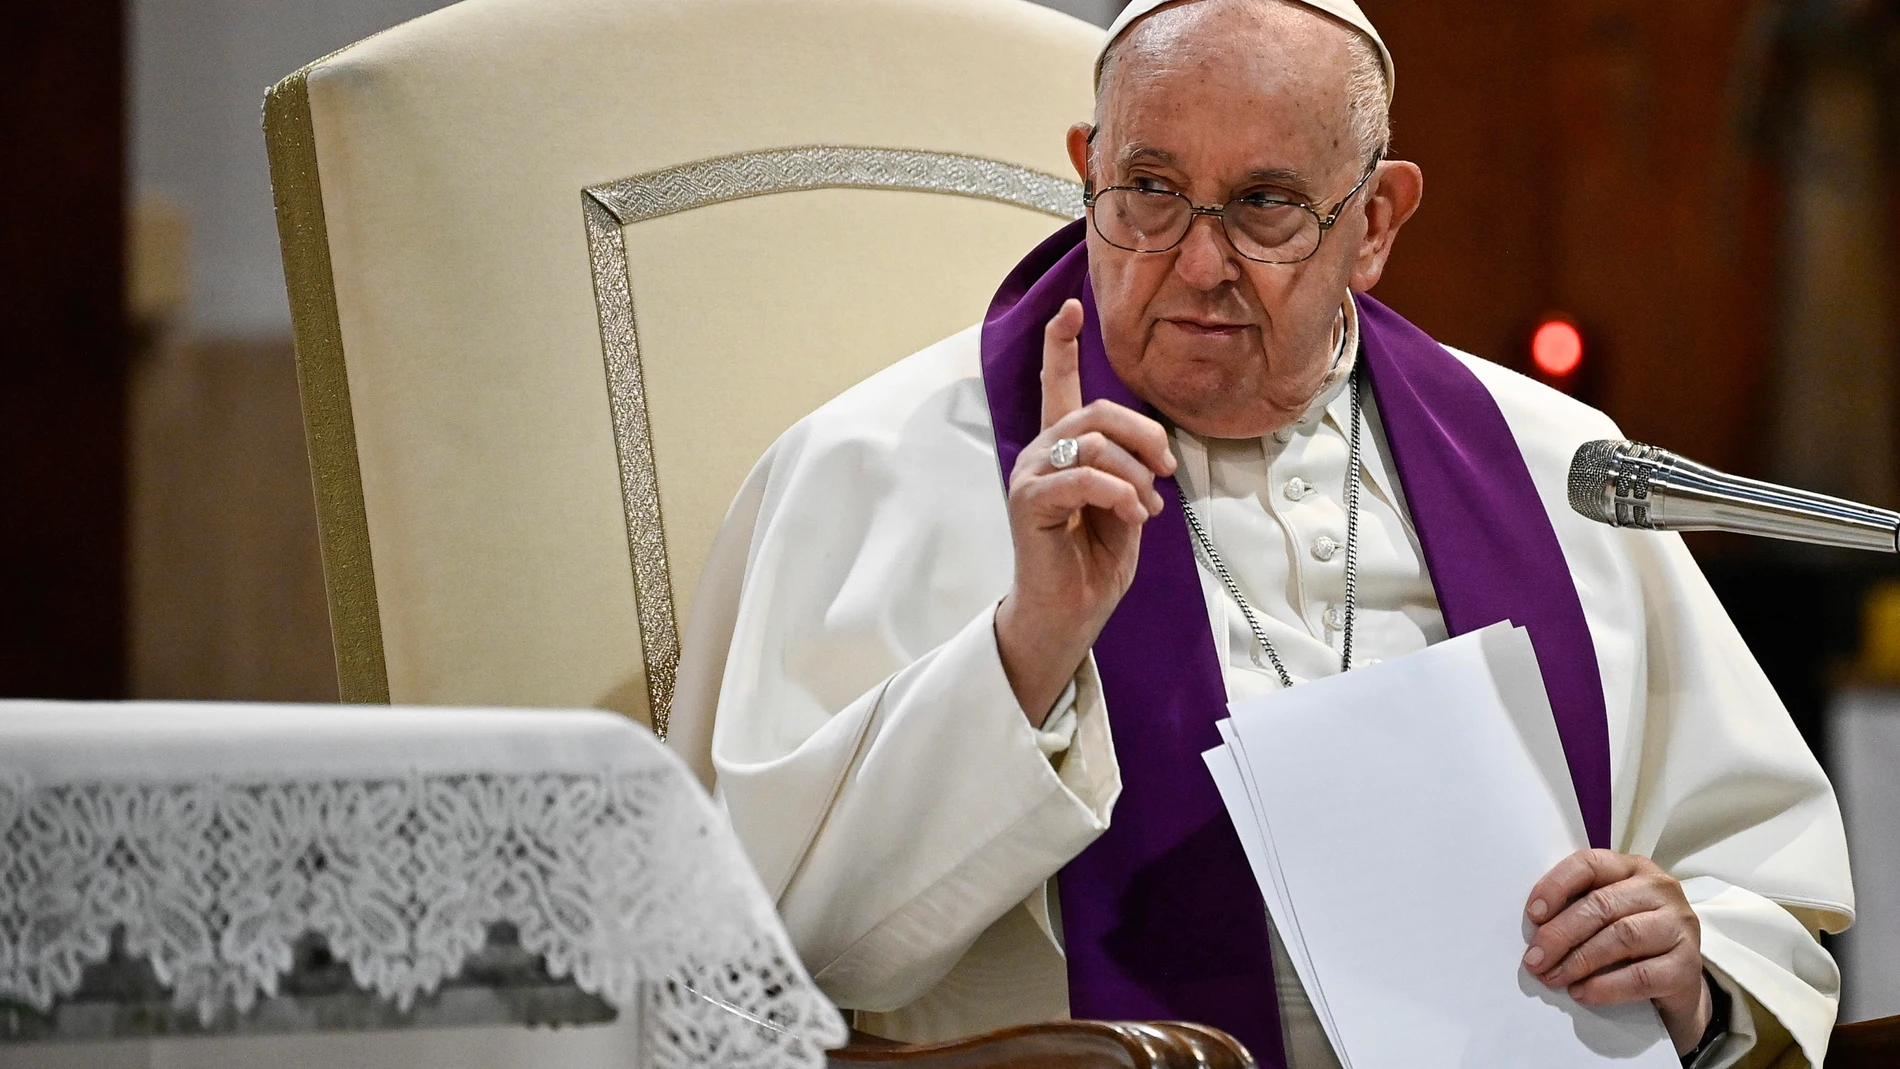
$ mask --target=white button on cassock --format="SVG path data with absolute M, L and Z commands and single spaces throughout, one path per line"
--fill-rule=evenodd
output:
M 1315 491 L 1315 487 L 1301 478 L 1295 477 L 1287 482 L 1284 489 L 1284 496 L 1289 500 L 1297 502 L 1302 500 Z
M 1312 548 L 1312 553 L 1315 558 L 1323 562 L 1331 560 L 1340 547 L 1336 541 L 1328 536 L 1321 536 L 1314 541 Z

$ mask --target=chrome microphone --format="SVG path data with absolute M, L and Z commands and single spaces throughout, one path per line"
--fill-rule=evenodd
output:
M 1727 474 L 1653 446 L 1630 441 L 1597 440 L 1581 445 L 1573 456 L 1568 479 L 1569 501 L 1582 516 L 1614 526 L 1654 530 L 1714 530 L 1864 550 L 1900 552 L 1900 513 L 1806 491 Z

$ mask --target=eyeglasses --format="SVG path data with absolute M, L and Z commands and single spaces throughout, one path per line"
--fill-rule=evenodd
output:
M 1139 253 L 1163 253 L 1177 247 L 1186 237 L 1196 215 L 1218 217 L 1229 240 L 1240 255 L 1256 262 L 1282 264 L 1303 262 L 1316 254 L 1325 233 L 1334 226 L 1347 203 L 1366 185 L 1381 160 L 1375 157 L 1357 184 L 1324 217 L 1310 204 L 1261 195 L 1244 196 L 1220 206 L 1196 206 L 1184 193 L 1133 186 L 1112 186 L 1084 195 L 1096 232 L 1112 246 Z

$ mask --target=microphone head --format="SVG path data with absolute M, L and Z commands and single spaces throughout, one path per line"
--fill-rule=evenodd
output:
M 1613 525 L 1619 524 L 1616 507 L 1615 464 L 1619 450 L 1632 444 L 1624 441 L 1598 440 L 1584 443 L 1575 451 L 1568 475 L 1568 497 L 1573 510 L 1590 520 Z
M 1672 453 L 1634 441 L 1597 440 L 1581 445 L 1574 455 L 1568 478 L 1568 496 L 1573 509 L 1587 518 L 1614 526 L 1657 530 L 1660 487 L 1652 481 L 1660 469 L 1678 462 Z

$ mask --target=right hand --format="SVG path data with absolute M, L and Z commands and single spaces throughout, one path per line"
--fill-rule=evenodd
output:
M 1142 526 L 1164 507 L 1154 479 L 1172 474 L 1176 466 L 1165 428 L 1153 418 L 1101 399 L 1083 407 L 1078 368 L 1079 338 L 1084 319 L 1080 302 L 1071 298 L 1046 326 L 1042 374 L 1042 432 L 1021 451 L 1009 481 L 1008 510 L 1015 555 L 1014 583 L 995 613 L 996 638 L 1004 670 L 1016 697 L 1033 725 L 1040 726 L 1134 579 Z M 1076 438 L 1080 447 L 1076 465 L 1059 471 L 1050 464 L 1050 447 L 1060 438 Z

